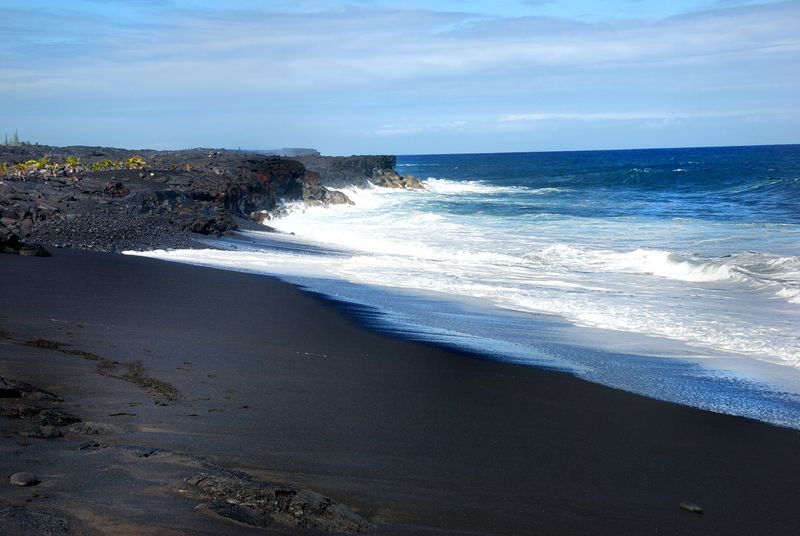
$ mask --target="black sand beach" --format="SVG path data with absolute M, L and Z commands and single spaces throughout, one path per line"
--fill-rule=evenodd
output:
M 53 439 L 20 435 L 35 425 L 26 419 L 0 418 L 3 435 L 0 459 L 5 530 L 48 519 L 64 519 L 75 534 L 240 534 L 260 531 L 209 512 L 204 500 L 188 495 L 185 479 L 220 467 L 318 492 L 369 520 L 374 534 L 796 534 L 800 526 L 800 432 L 661 402 L 582 381 L 567 374 L 491 361 L 365 330 L 331 304 L 270 278 L 103 253 L 55 249 L 52 259 L 1 255 L 0 374 L 53 393 L 64 400 L 50 404 L 95 426 L 93 436 L 77 428 Z M 42 482 L 34 487 L 11 486 L 8 475 L 31 470 Z M 275 523 L 266 529 L 272 533 L 317 533 Z M 685 501 L 703 506 L 702 516 L 678 508 Z M 28 521 L 9 521 L 12 511 Z

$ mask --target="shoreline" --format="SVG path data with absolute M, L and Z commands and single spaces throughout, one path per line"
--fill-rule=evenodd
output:
M 195 462 L 177 461 L 178 455 L 119 458 L 115 469 L 123 478 L 108 479 L 101 465 L 84 463 L 75 450 L 88 438 L 112 447 L 92 456 L 124 456 L 122 445 L 138 445 L 210 460 L 230 468 L 320 492 L 369 520 L 377 534 L 435 534 L 449 531 L 500 534 L 776 533 L 791 532 L 800 522 L 794 503 L 800 432 L 655 400 L 594 384 L 566 373 L 493 361 L 364 329 L 326 301 L 274 278 L 118 255 L 55 249 L 53 258 L 0 257 L 0 276 L 11 284 L 0 317 L 6 338 L 0 341 L 0 364 L 4 376 L 29 383 L 64 398 L 63 407 L 84 420 L 111 423 L 122 431 L 77 438 L 25 438 L 17 434 L 20 422 L 4 418 L 4 474 L 30 469 L 44 478 L 37 488 L 3 487 L 3 503 L 66 516 L 75 527 L 122 534 L 134 527 L 142 533 L 242 533 L 247 527 L 194 510 L 197 502 L 175 494 L 173 478 Z M 117 375 L 101 375 L 88 354 L 122 363 L 140 363 L 141 376 L 173 385 L 181 396 L 166 405 L 154 404 L 152 392 Z M 16 344 L 9 341 L 54 340 L 73 353 Z M 678 508 L 682 501 L 696 502 L 706 510 L 703 517 Z
M 431 290 L 373 285 L 341 279 L 334 273 L 311 275 L 311 267 L 297 272 L 276 267 L 266 260 L 195 256 L 189 250 L 176 252 L 178 257 L 160 255 L 156 252 L 122 252 L 129 255 L 275 278 L 318 296 L 363 327 L 389 336 L 422 343 L 495 361 L 558 370 L 598 384 L 655 399 L 719 413 L 750 418 L 780 427 L 800 429 L 800 395 L 797 389 L 797 371 L 773 363 L 757 361 L 720 350 L 692 347 L 686 342 L 640 333 L 611 330 L 576 324 L 556 314 L 522 312 L 482 303 L 478 299 Z M 246 233 L 207 242 L 210 248 L 231 253 L 251 253 L 248 247 L 294 250 L 293 246 L 302 253 L 324 254 L 331 250 L 289 240 Z M 514 338 L 513 331 L 524 331 L 534 335 Z M 427 303 L 433 303 L 433 312 L 428 311 Z M 499 322 L 506 331 L 496 331 Z M 448 324 L 450 315 L 459 319 Z

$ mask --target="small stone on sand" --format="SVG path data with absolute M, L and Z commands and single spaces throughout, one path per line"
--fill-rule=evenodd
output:
M 17 486 L 34 486 L 40 482 L 36 475 L 32 473 L 28 472 L 18 472 L 10 475 L 10 483 Z
M 681 502 L 679 505 L 680 508 L 688 512 L 702 515 L 704 512 L 702 507 L 696 504 L 688 502 Z

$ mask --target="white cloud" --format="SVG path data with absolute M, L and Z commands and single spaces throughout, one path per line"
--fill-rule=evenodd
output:
M 160 91 L 219 85 L 222 80 L 234 87 L 278 88 L 365 87 L 401 81 L 488 76 L 543 72 L 554 69 L 598 69 L 626 64 L 633 66 L 698 61 L 706 65 L 751 59 L 799 55 L 800 39 L 795 23 L 800 17 L 800 4 L 793 3 L 770 6 L 736 8 L 670 18 L 657 22 L 621 21 L 614 23 L 590 23 L 533 17 L 512 19 L 471 20 L 465 15 L 412 11 L 353 9 L 317 13 L 285 14 L 254 10 L 190 14 L 180 11 L 156 25 L 118 28 L 113 32 L 100 32 L 81 46 L 79 34 L 65 37 L 78 52 L 66 61 L 58 52 L 58 43 L 54 43 L 37 58 L 30 58 L 29 47 L 12 51 L 7 64 L 20 68 L 31 64 L 30 72 L 41 77 L 72 72 L 89 75 L 92 70 L 122 76 L 135 82 L 138 76 L 159 76 Z M 470 20 L 467 27 L 451 31 L 440 30 L 460 21 Z
M 773 115 L 781 112 L 769 111 L 738 111 L 734 112 L 711 112 L 689 113 L 661 112 L 606 112 L 572 113 L 544 112 L 534 113 L 512 114 L 501 116 L 498 120 L 502 122 L 530 122 L 553 121 L 651 121 L 673 122 L 682 119 L 690 119 L 742 117 Z
M 169 7 L 186 3 L 143 0 L 142 4 L 160 13 L 158 19 L 139 13 L 130 20 L 112 17 L 114 3 L 96 0 L 107 8 L 93 15 L 74 11 L 70 2 L 49 10 L 0 7 L 0 31 L 12 37 L 0 41 L 0 102 L 6 102 L 6 120 L 23 125 L 27 118 L 20 110 L 35 110 L 56 120 L 63 109 L 75 114 L 117 113 L 153 108 L 180 111 L 193 126 L 207 114 L 217 114 L 217 122 L 241 120 L 232 114 L 249 112 L 265 121 L 281 119 L 284 133 L 295 117 L 297 130 L 314 128 L 309 123 L 332 125 L 367 138 L 399 139 L 409 134 L 447 132 L 464 135 L 522 131 L 540 123 L 636 122 L 657 126 L 699 119 L 740 118 L 769 109 L 797 112 L 800 87 L 800 1 L 714 10 L 658 20 L 583 21 L 543 17 L 494 18 L 419 9 L 335 7 L 327 0 L 306 2 L 300 11 L 273 12 L 262 8 L 201 10 Z M 181 129 L 174 114 L 169 125 L 158 123 L 160 129 Z
M 468 123 L 462 120 L 454 121 L 395 124 L 388 124 L 380 126 L 375 133 L 381 136 L 399 136 L 424 133 L 454 131 L 462 131 L 466 127 Z

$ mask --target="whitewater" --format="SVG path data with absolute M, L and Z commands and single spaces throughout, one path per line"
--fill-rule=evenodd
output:
M 267 222 L 280 233 L 247 232 L 243 239 L 216 241 L 217 249 L 145 253 L 149 256 L 278 276 L 330 297 L 372 308 L 379 324 L 409 336 L 450 344 L 516 362 L 567 369 L 595 381 L 655 397 L 800 428 L 800 147 L 772 147 L 467 155 L 399 156 L 397 171 L 422 178 L 424 191 L 375 188 L 344 190 L 355 204 L 324 207 L 286 206 L 285 216 Z

